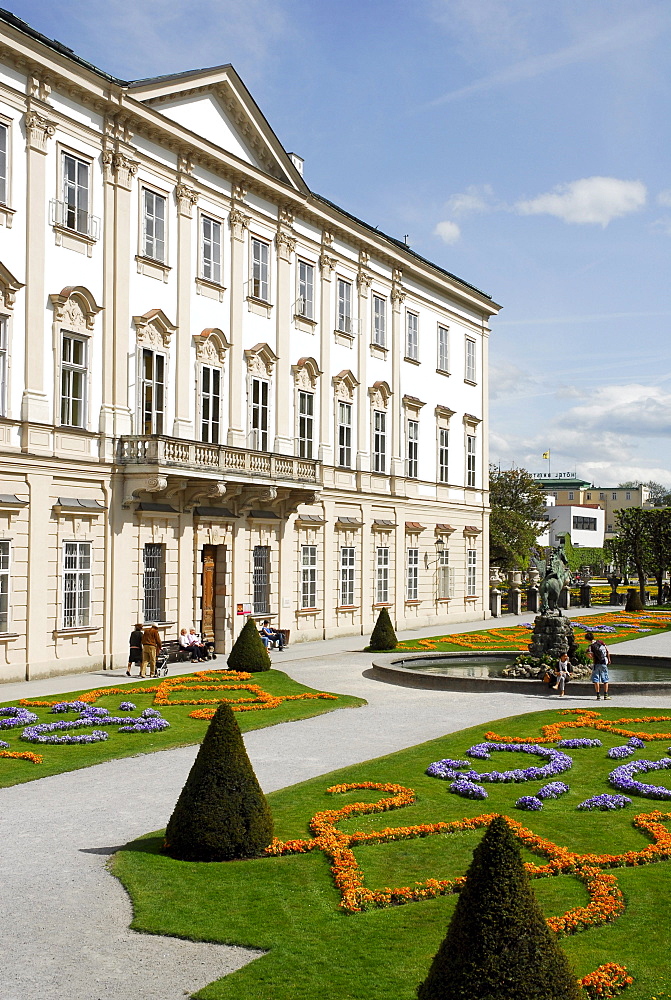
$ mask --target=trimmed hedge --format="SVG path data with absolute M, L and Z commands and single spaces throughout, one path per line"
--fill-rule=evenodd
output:
M 260 636 L 254 620 L 250 617 L 246 621 L 232 648 L 227 660 L 228 669 L 243 671 L 254 672 L 265 671 L 271 669 L 271 661 L 267 650 Z
M 371 651 L 387 651 L 394 650 L 397 645 L 397 639 L 387 608 L 382 608 L 379 613 L 376 623 L 372 632 L 368 649 Z
M 481 842 L 475 850 L 445 938 L 434 959 L 426 979 L 417 989 L 418 1000 L 578 1000 L 583 995 L 553 932 L 549 929 L 531 888 L 518 845 L 504 817 L 495 816 Z
M 273 824 L 271 812 L 248 757 L 234 713 L 228 704 L 222 703 L 210 723 L 194 763 L 166 828 L 164 850 L 173 858 L 185 861 L 223 861 L 259 855 L 272 840 Z

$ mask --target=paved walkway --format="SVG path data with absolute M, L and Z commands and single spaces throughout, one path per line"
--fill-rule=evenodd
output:
M 247 950 L 142 935 L 127 930 L 132 915 L 129 900 L 117 880 L 110 876 L 105 865 L 114 850 L 140 834 L 165 826 L 197 750 L 189 747 L 120 760 L 0 790 L 0 836 L 0 882 L 3 886 L 3 974 L 0 980 L 0 1000 L 178 1000 L 258 956 Z M 542 692 L 475 694 L 400 688 L 373 680 L 368 671 L 374 655 L 361 652 L 361 637 L 312 644 L 299 644 L 272 658 L 295 679 L 321 689 L 358 695 L 369 701 L 365 708 L 341 710 L 297 723 L 289 723 L 247 733 L 244 739 L 263 789 L 269 791 L 473 725 L 558 704 Z M 1 686 L 1 700 L 128 682 L 125 675 L 104 673 Z M 671 638 L 666 634 L 620 645 L 654 654 L 671 656 Z M 671 708 L 671 695 L 663 697 L 627 697 L 627 707 Z M 561 708 L 592 704 L 592 699 L 566 696 Z M 481 628 L 483 623 L 471 623 L 460 630 Z M 514 623 L 506 617 L 501 626 Z

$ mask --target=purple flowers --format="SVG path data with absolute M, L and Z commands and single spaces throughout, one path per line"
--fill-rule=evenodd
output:
M 592 797 L 584 801 L 576 807 L 580 810 L 597 810 L 606 811 L 620 809 L 625 807 L 631 803 L 631 799 L 623 795 L 605 793 Z
M 671 758 L 666 757 L 657 762 L 646 760 L 633 761 L 618 767 L 610 773 L 609 778 L 612 785 L 622 791 L 638 794 L 644 797 L 655 799 L 671 799 L 671 790 L 664 787 L 640 782 L 633 775 L 658 770 L 666 770 L 671 768 Z
M 86 703 L 82 701 L 75 701 L 73 702 L 63 702 L 55 704 L 50 708 L 50 713 L 55 714 L 62 714 L 70 712 L 81 712 L 85 710 L 90 706 Z
M 536 794 L 536 797 L 541 800 L 551 798 L 555 799 L 566 793 L 570 790 L 568 785 L 561 781 L 555 781 L 549 783 L 541 788 Z
M 560 740 L 556 744 L 556 748 L 573 749 L 578 749 L 603 746 L 601 739 L 576 738 Z
M 488 797 L 487 793 L 483 787 L 474 783 L 461 775 L 449 786 L 448 791 L 466 798 L 475 799 L 484 799 Z
M 119 732 L 140 733 L 157 733 L 170 727 L 169 722 L 162 718 L 156 718 L 152 717 L 147 719 L 133 720 L 133 725 L 127 725 L 120 727 Z
M 627 745 L 612 748 L 607 752 L 607 756 L 612 759 L 621 759 L 629 757 L 635 754 L 637 748 Z
M 543 808 L 543 802 L 536 796 L 523 796 L 518 798 L 515 804 L 515 807 L 520 809 L 532 811 L 537 811 Z
M 35 713 L 30 712 L 26 709 L 21 707 L 10 706 L 5 708 L 0 708 L 0 729 L 9 729 L 27 725 L 37 721 L 38 717 Z
M 161 714 L 158 710 L 150 708 L 146 708 L 141 713 L 141 717 L 145 719 L 161 718 Z
M 457 777 L 457 770 L 469 767 L 469 762 L 447 758 L 430 764 L 425 773 L 430 776 L 440 778 L 445 780 Z
M 26 727 L 19 739 L 32 743 L 47 744 L 84 744 L 102 741 L 109 739 L 109 734 L 103 730 L 94 730 L 90 733 L 77 735 L 66 734 L 58 735 L 58 731 L 76 729 L 92 725 L 94 721 L 80 720 L 69 720 L 61 722 L 47 723 Z
M 9 749 L 10 745 L 10 744 L 5 741 L 0 740 L 0 748 L 5 749 Z
M 119 711 L 131 712 L 136 710 L 136 705 L 131 702 L 127 701 L 121 703 L 119 707 Z
M 627 741 L 627 745 L 636 749 L 643 749 L 645 746 L 645 742 L 638 737 L 634 736 Z

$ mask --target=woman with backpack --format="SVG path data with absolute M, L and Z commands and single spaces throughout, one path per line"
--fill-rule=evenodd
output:
M 585 632 L 585 639 L 591 643 L 588 649 L 588 655 L 592 660 L 593 665 L 592 674 L 592 682 L 595 687 L 597 701 L 599 701 L 601 696 L 600 691 L 602 685 L 604 694 L 603 693 L 604 700 L 610 700 L 610 696 L 608 692 L 609 682 L 608 666 L 611 662 L 610 654 L 608 649 L 601 639 L 595 639 L 593 632 Z

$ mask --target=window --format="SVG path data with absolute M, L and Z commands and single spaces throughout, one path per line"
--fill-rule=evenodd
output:
M 201 277 L 216 283 L 221 283 L 221 224 L 206 216 L 201 216 Z
M 599 500 L 605 500 L 605 494 L 604 492 L 600 492 L 599 495 Z
M 256 238 L 251 238 L 251 251 L 252 255 L 251 296 L 265 301 L 269 301 L 269 257 L 270 249 L 268 244 Z
M 354 606 L 355 563 L 355 547 L 341 547 L 340 552 L 340 606 L 345 607 Z
M 405 356 L 412 360 L 418 360 L 418 314 L 411 312 L 406 312 L 406 347 Z
M 625 496 L 626 500 L 631 500 L 631 492 L 626 492 Z
M 301 606 L 303 609 L 310 608 L 315 608 L 317 599 L 316 591 L 317 579 L 317 549 L 315 545 L 303 545 L 301 548 Z
M 446 428 L 439 428 L 438 454 L 439 476 L 439 482 L 444 483 L 449 483 L 449 430 Z
M 347 468 L 351 468 L 352 413 L 352 404 L 338 401 L 338 464 L 343 467 Z
M 87 372 L 86 359 L 87 345 L 85 341 L 65 332 L 62 336 L 61 376 L 61 412 L 60 421 L 62 426 L 85 427 L 85 399 Z
M 314 319 L 314 280 L 315 270 L 314 266 L 298 259 L 298 265 L 297 269 L 298 277 L 298 294 L 296 310 L 296 314 L 310 320 Z
M 91 571 L 91 542 L 65 542 L 63 550 L 63 628 L 70 628 L 88 626 L 90 617 Z
M 145 622 L 160 622 L 165 620 L 165 548 L 163 544 L 148 543 L 143 546 L 143 613 Z
M 9 322 L 7 316 L 0 316 L 0 416 L 6 417 L 8 413 L 8 328 Z
M 373 454 L 374 464 L 373 471 L 383 474 L 386 470 L 386 412 L 375 410 L 373 414 L 374 435 L 373 448 Z
M 201 392 L 200 403 L 201 425 L 201 441 L 209 443 L 218 444 L 220 440 L 221 383 L 221 369 L 203 365 L 201 369 Z
M 58 221 L 68 228 L 84 234 L 89 235 L 89 184 L 90 164 L 73 156 L 63 153 L 63 215 Z
M 418 599 L 418 583 L 419 561 L 419 548 L 408 548 L 407 553 L 406 594 L 406 600 L 413 601 Z
M 617 493 L 615 492 L 614 491 L 611 495 L 611 499 L 613 500 L 617 500 Z
M 270 547 L 257 545 L 253 551 L 253 608 L 254 614 L 266 614 L 270 612 Z
M 378 547 L 376 551 L 376 562 L 377 566 L 376 581 L 376 604 L 389 603 L 389 547 Z
M 337 280 L 337 317 L 336 328 L 338 332 L 352 333 L 352 286 L 351 282 L 341 279 Z
M 467 435 L 467 487 L 475 488 L 476 484 L 476 439 L 474 435 Z
M 438 325 L 437 360 L 437 369 L 442 372 L 447 372 L 449 369 L 448 332 L 448 328 Z
M 591 493 L 587 493 L 586 495 L 586 499 L 589 500 L 593 499 L 592 498 L 592 494 Z
M 269 451 L 269 382 L 253 377 L 251 387 L 251 423 L 250 446 L 253 450 Z
M 8 127 L 0 122 L 0 203 L 6 205 L 8 201 Z
M 449 553 L 446 547 L 437 553 L 437 595 L 439 600 L 447 600 L 453 597 L 451 574 L 450 576 L 451 569 L 449 563 Z
M 373 294 L 373 343 L 378 346 L 382 347 L 386 347 L 386 299 L 380 296 Z
M 419 423 L 415 420 L 407 420 L 407 476 L 414 479 L 418 478 L 418 445 Z
M 9 603 L 10 543 L 7 539 L 0 541 L 0 633 L 5 633 L 9 631 Z
M 142 252 L 144 256 L 160 262 L 165 262 L 165 214 L 166 198 L 148 189 L 143 188 L 142 194 L 143 218 L 143 247 Z
M 573 529 L 580 530 L 584 530 L 597 531 L 597 521 L 596 517 L 573 516 L 572 522 L 573 524 Z
M 465 380 L 471 382 L 476 382 L 476 341 L 466 338 L 466 346 Z
M 141 368 L 141 411 L 142 433 L 147 435 L 164 433 L 165 402 L 165 356 L 148 349 L 142 349 Z
M 467 553 L 467 596 L 472 597 L 477 595 L 477 550 L 474 548 L 468 548 Z
M 313 431 L 314 409 L 314 396 L 312 393 L 299 391 L 299 458 L 311 459 L 313 456 Z
M 569 491 L 568 494 L 568 498 L 569 500 L 573 500 L 574 498 L 574 493 L 573 491 Z
M 607 529 L 608 532 L 613 532 L 613 526 L 612 524 L 608 524 Z

